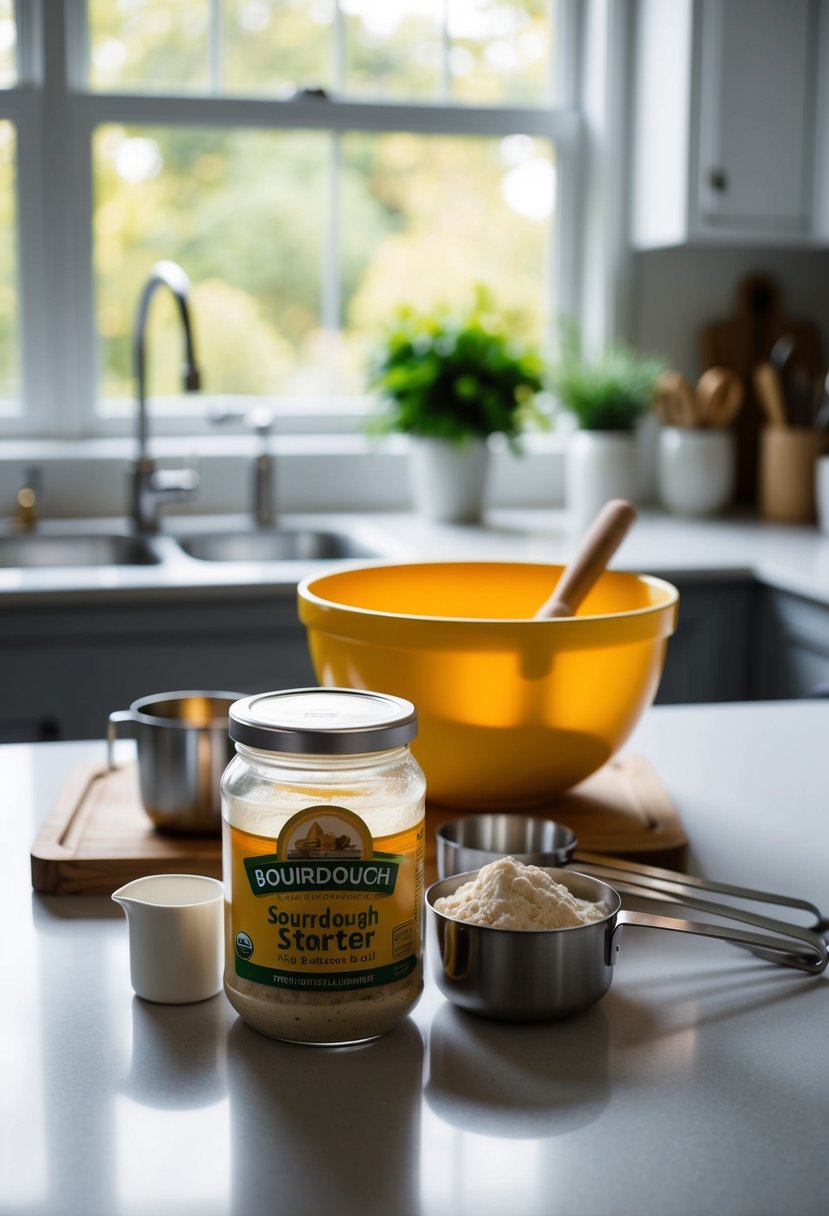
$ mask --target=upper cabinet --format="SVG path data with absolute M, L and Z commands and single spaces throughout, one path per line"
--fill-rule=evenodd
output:
M 639 0 L 633 44 L 633 155 L 632 242 L 639 250 L 695 242 L 808 243 L 825 239 L 829 205 L 824 218 L 821 146 L 824 132 L 820 117 L 824 102 L 819 86 L 820 37 L 826 33 L 819 0 Z

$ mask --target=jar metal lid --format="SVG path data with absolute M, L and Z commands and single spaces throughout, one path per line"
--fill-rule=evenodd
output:
M 236 701 L 229 709 L 229 734 L 234 741 L 263 750 L 296 754 L 341 755 L 367 753 L 392 749 L 409 743 L 418 732 L 415 706 L 407 700 L 389 694 L 341 688 L 319 688 L 311 687 L 258 694 Z

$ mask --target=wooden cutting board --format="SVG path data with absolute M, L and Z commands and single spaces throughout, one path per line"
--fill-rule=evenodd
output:
M 570 828 L 577 836 L 579 851 L 603 854 L 671 869 L 683 870 L 686 862 L 688 840 L 678 815 L 654 769 L 643 757 L 630 753 L 616 756 L 589 778 L 544 807 L 523 813 L 552 819 Z M 477 812 L 427 806 L 426 883 L 437 878 L 435 832 L 441 823 Z
M 196 873 L 221 878 L 221 847 L 218 838 L 168 837 L 155 830 L 140 805 L 137 771 L 134 763 L 110 771 L 95 765 L 82 765 L 71 772 L 31 849 L 32 885 L 37 892 L 53 894 L 110 894 L 125 882 L 150 873 Z M 577 832 L 580 849 L 680 869 L 684 866 L 687 839 L 676 812 L 652 767 L 642 758 L 634 754 L 615 757 L 597 773 L 535 814 L 557 819 Z M 426 882 L 435 880 L 435 830 L 439 824 L 464 813 L 444 808 L 427 807 Z
M 221 878 L 220 839 L 166 836 L 155 830 L 140 804 L 137 765 L 132 763 L 112 770 L 89 764 L 71 770 L 51 811 L 40 830 L 31 851 L 32 885 L 39 892 L 57 894 L 109 894 L 133 878 L 156 873 L 196 873 Z
M 758 364 L 767 361 L 778 338 L 789 335 L 797 341 L 802 363 L 818 378 L 825 372 L 820 329 L 810 322 L 791 318 L 783 314 L 779 290 L 774 280 L 764 274 L 751 274 L 738 283 L 735 317 L 712 324 L 702 331 L 700 345 L 702 369 L 717 366 L 734 370 L 744 385 L 744 402 L 735 424 L 737 440 L 737 499 L 742 502 L 754 502 L 756 498 L 759 433 L 763 420 L 763 414 L 754 392 L 751 373 Z

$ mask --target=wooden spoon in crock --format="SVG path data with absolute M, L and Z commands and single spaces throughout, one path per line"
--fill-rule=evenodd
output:
M 607 502 L 590 525 L 573 560 L 565 569 L 551 595 L 535 613 L 534 620 L 574 616 L 583 600 L 601 575 L 637 517 L 636 510 L 628 500 L 614 499 Z

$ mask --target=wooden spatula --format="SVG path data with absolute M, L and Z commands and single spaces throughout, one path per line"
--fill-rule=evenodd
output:
M 615 499 L 607 502 L 595 518 L 585 534 L 576 556 L 565 569 L 551 595 L 535 614 L 534 619 L 544 619 L 574 616 L 583 600 L 601 575 L 637 517 L 636 509 L 625 499 Z

